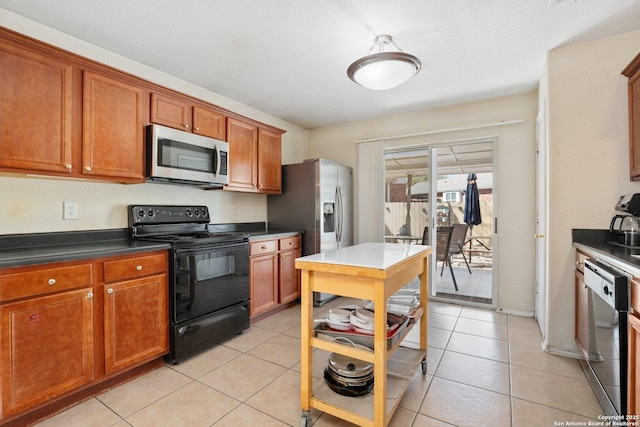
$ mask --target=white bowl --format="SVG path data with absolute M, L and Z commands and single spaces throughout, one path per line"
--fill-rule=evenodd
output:
M 361 329 L 373 330 L 374 326 L 373 322 L 369 322 L 361 319 L 354 315 L 350 315 L 350 323 L 354 326 Z
M 343 322 L 348 323 L 350 319 L 350 314 L 351 316 L 352 312 L 348 310 L 336 308 L 332 309 L 330 309 L 327 318 L 331 320 Z
M 327 319 L 326 323 L 332 328 L 337 330 L 346 331 L 352 329 L 352 327 L 351 323 L 337 322 L 335 322 L 329 319 Z
M 359 308 L 361 309 L 356 310 L 356 316 L 360 319 L 366 322 L 373 323 L 374 321 L 374 313 L 370 311 L 363 308 Z

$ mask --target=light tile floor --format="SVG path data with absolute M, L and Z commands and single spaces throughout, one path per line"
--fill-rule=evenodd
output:
M 428 319 L 428 374 L 424 376 L 417 370 L 390 424 L 395 427 L 457 426 L 550 426 L 596 419 L 601 409 L 576 360 L 551 355 L 541 351 L 539 330 L 534 319 L 503 314 L 492 311 L 430 301 Z M 65 426 L 116 426 L 168 426 L 299 426 L 301 422 L 300 395 L 300 310 L 297 306 L 256 323 L 245 333 L 175 366 L 167 365 L 82 403 L 40 423 L 38 427 Z M 315 427 L 352 425 L 329 415 L 312 410 L 312 422 Z M 349 301 L 337 299 L 316 310 L 315 316 L 323 316 L 329 308 Z M 320 377 L 323 366 L 315 366 L 314 373 Z M 415 340 L 415 327 L 408 339 Z M 319 353 L 319 360 L 326 360 L 326 355 Z

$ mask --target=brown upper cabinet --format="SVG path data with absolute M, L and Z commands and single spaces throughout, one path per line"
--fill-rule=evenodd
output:
M 194 105 L 185 99 L 185 100 L 156 93 L 151 93 L 151 122 L 193 133 L 222 140 L 226 140 L 226 116 L 220 112 L 200 106 Z
M 144 91 L 139 87 L 96 73 L 85 71 L 83 82 L 83 103 L 82 174 L 103 177 L 130 179 L 134 182 L 144 182 L 144 106 L 146 100 Z
M 281 132 L 268 129 L 240 120 L 228 117 L 227 124 L 227 140 L 229 144 L 229 168 L 230 172 L 229 183 L 224 189 L 240 191 L 257 192 L 268 194 L 274 194 L 281 193 Z
M 628 78 L 628 94 L 629 116 L 629 139 L 630 169 L 630 180 L 635 181 L 640 180 L 640 52 L 627 67 L 621 73 Z
M 283 131 L 186 95 L 6 29 L 0 27 L 0 171 L 80 178 L 88 178 L 131 183 L 145 182 L 145 148 L 144 129 L 147 124 L 155 123 L 230 142 L 230 183 L 225 189 L 269 194 L 281 192 L 281 135 Z
M 41 49 L 30 49 L 0 38 L 0 132 L 0 169 L 17 172 L 102 179 L 126 182 L 144 182 L 144 141 L 143 136 L 145 101 L 145 91 L 138 86 L 118 80 L 118 74 L 104 75 L 88 71 L 61 55 Z
M 72 172 L 72 65 L 42 54 L 17 47 L 6 41 L 0 39 L 0 108 L 0 167 L 10 169 L 62 173 L 67 174 Z

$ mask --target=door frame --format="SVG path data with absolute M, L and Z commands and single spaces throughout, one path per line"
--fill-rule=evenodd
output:
M 448 140 L 411 145 L 387 147 L 383 149 L 383 154 L 398 151 L 412 151 L 429 150 L 429 168 L 430 194 L 437 194 L 437 154 L 437 148 L 456 145 L 467 145 L 477 143 L 492 142 L 493 200 L 493 217 L 487 220 L 493 221 L 492 258 L 493 256 L 492 273 L 492 302 L 488 304 L 460 299 L 453 299 L 435 296 L 435 282 L 436 262 L 435 251 L 429 261 L 428 291 L 430 300 L 494 309 L 498 307 L 498 277 L 499 259 L 497 226 L 498 210 L 498 146 L 498 136 L 493 136 Z M 430 218 L 429 225 L 434 231 L 437 204 L 429 202 Z M 436 248 L 436 233 L 429 233 L 430 244 L 432 248 Z
M 547 263 L 548 245 L 546 237 L 547 233 L 547 203 L 548 185 L 547 172 L 548 157 L 547 146 L 547 132 L 546 99 L 540 104 L 540 108 L 536 121 L 536 223 L 535 240 L 536 244 L 535 277 L 535 317 L 538 323 L 543 340 L 546 344 L 548 278 L 547 273 Z

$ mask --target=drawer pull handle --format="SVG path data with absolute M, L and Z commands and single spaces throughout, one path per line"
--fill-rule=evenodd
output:
M 56 280 L 52 278 L 53 279 L 49 279 L 47 283 L 49 284 L 47 285 L 54 285 L 56 282 Z
M 140 271 L 144 268 L 140 265 L 138 265 L 137 267 L 136 265 L 136 270 L 139 271 Z
M 109 294 L 113 294 L 113 292 L 114 292 L 112 288 L 108 288 L 110 289 L 107 289 L 107 293 Z

